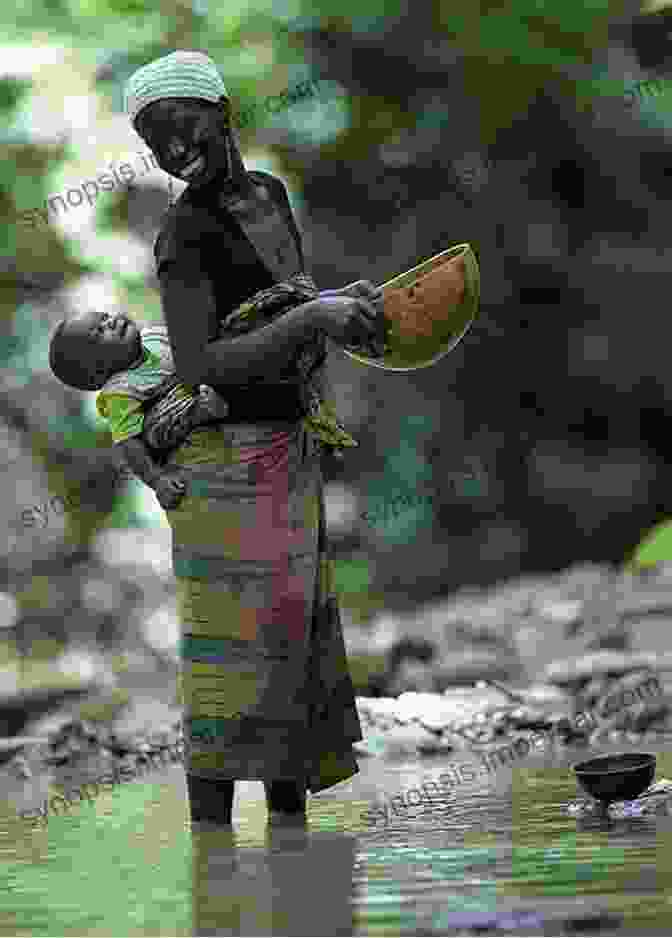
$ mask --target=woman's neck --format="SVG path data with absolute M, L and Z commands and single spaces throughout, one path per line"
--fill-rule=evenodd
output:
M 220 194 L 225 199 L 229 198 L 234 199 L 249 197 L 253 188 L 236 142 L 230 134 L 227 140 L 230 174 L 216 180 Z

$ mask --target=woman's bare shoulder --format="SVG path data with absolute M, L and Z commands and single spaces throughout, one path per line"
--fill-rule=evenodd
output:
M 253 171 L 249 171 L 248 175 L 254 182 L 261 183 L 268 185 L 271 190 L 276 192 L 288 193 L 285 184 L 282 179 L 268 172 L 259 170 L 255 170 Z

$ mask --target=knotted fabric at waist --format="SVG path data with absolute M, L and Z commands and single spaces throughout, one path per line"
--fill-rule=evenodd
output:
M 285 421 L 299 421 L 307 414 L 302 404 L 300 390 L 296 383 L 285 382 L 283 383 L 262 383 L 243 386 L 213 386 L 213 389 L 229 404 L 229 413 L 222 423 L 242 423 L 266 420 Z

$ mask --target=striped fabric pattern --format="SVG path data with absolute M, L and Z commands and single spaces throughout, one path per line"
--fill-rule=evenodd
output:
M 351 745 L 362 737 L 347 662 L 326 539 L 325 511 L 318 441 L 300 423 L 222 425 L 197 430 L 169 457 L 168 466 L 180 466 L 188 491 L 177 509 L 167 512 L 173 539 L 173 558 L 182 627 L 181 660 L 187 771 L 202 778 L 279 780 L 307 777 L 309 791 L 319 791 L 358 772 Z

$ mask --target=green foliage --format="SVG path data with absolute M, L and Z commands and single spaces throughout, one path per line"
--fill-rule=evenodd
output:
M 362 693 L 368 689 L 370 678 L 377 675 L 382 675 L 386 669 L 386 659 L 384 655 L 362 655 L 358 656 L 348 656 L 348 667 L 356 694 Z
M 95 723 L 112 723 L 130 703 L 130 693 L 124 688 L 116 688 L 104 697 L 98 700 L 86 702 L 80 705 L 78 709 L 78 715 L 79 719 Z
M 146 2 L 146 0 L 105 0 L 105 6 L 107 13 L 125 17 L 136 15 L 145 15 L 157 8 L 157 4 Z
M 661 563 L 672 563 L 672 521 L 667 521 L 658 525 L 644 537 L 627 564 L 632 569 L 654 566 Z
M 383 533 L 387 541 L 401 543 L 412 537 L 420 525 L 431 525 L 433 518 L 433 509 L 428 500 L 422 501 L 417 497 L 418 491 L 431 482 L 432 469 L 424 460 L 424 441 L 432 433 L 432 420 L 425 415 L 406 415 L 400 419 L 398 431 L 399 435 L 397 446 L 388 452 L 385 462 L 384 475 L 370 481 L 365 513 Z
M 114 510 L 106 517 L 105 527 L 111 529 L 127 529 L 133 527 L 146 527 L 150 526 L 141 513 L 139 498 L 144 485 L 140 480 L 133 479 L 126 482 L 116 496 Z
M 273 7 L 250 9 L 245 3 L 201 6 L 154 0 L 32 0 L 28 4 L 6 5 L 0 12 L 6 34 L 25 42 L 37 32 L 47 30 L 53 42 L 65 41 L 81 53 L 83 64 L 93 59 L 108 65 L 112 76 L 99 82 L 97 88 L 120 112 L 124 82 L 137 67 L 177 48 L 204 49 L 218 64 L 238 114 L 258 106 L 264 97 L 292 87 L 304 77 L 306 57 L 301 28 L 329 29 L 334 43 L 347 42 L 352 33 L 381 37 L 385 26 L 401 16 L 401 4 L 372 0 L 362 12 L 361 4 L 332 0 L 303 1 L 293 17 L 281 17 Z M 600 92 L 597 84 L 580 79 L 606 41 L 609 21 L 625 13 L 625 0 L 517 0 L 513 8 L 499 0 L 463 0 L 459 3 L 433 2 L 430 29 L 437 41 L 448 40 L 463 54 L 463 93 L 479 117 L 483 145 L 525 111 L 540 90 L 550 83 L 583 105 Z M 414 122 L 403 99 L 362 94 L 338 103 L 343 121 L 332 126 L 319 153 L 321 159 L 352 162 Z M 0 211 L 5 222 L 18 209 L 43 205 L 49 173 L 68 150 L 31 145 L 4 145 L 0 173 Z M 43 261 L 46 269 L 67 269 L 72 276 L 85 268 L 72 260 L 73 252 L 50 227 L 32 229 L 14 220 L 1 226 L 0 252 L 24 262 L 28 257 Z M 368 510 L 375 514 L 374 500 L 385 500 L 391 493 L 417 491 L 431 481 L 431 470 L 424 464 L 412 425 L 402 427 L 400 444 L 387 461 L 384 477 L 371 488 Z M 3 341 L 2 363 L 27 379 L 37 357 L 44 355 L 44 336 L 23 321 Z M 159 297 L 140 282 L 123 281 L 131 313 L 147 321 L 161 319 Z M 390 540 L 406 540 L 420 524 L 432 522 L 432 508 L 427 504 L 410 507 L 384 528 Z M 98 436 L 83 417 L 64 418 L 57 430 L 63 444 L 82 451 L 98 444 Z M 24 78 L 0 79 L 0 115 L 8 127 L 31 83 Z M 128 193 L 101 202 L 97 230 L 123 229 L 127 223 Z M 339 585 L 351 597 L 368 595 L 368 572 L 354 564 Z M 123 491 L 110 521 L 114 526 L 135 522 L 133 486 Z M 0 292 L 0 316 L 15 316 L 17 303 Z M 251 135 L 272 116 L 261 113 L 245 131 Z M 437 121 L 448 120 L 445 111 L 438 106 Z
M 335 587 L 337 592 L 345 594 L 362 592 L 368 589 L 370 585 L 370 561 L 365 557 L 354 556 L 346 559 L 339 559 L 334 562 L 334 571 Z
M 6 124 L 21 100 L 31 87 L 32 83 L 29 79 L 13 77 L 5 77 L 0 80 L 0 113 L 2 117 L 3 124 Z

